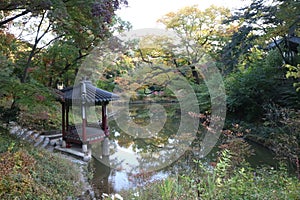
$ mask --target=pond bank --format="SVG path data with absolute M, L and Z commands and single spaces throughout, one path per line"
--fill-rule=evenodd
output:
M 51 170 L 58 171 L 60 170 L 60 163 L 64 164 L 66 161 L 72 163 L 72 166 L 75 170 L 78 176 L 78 182 L 74 183 L 74 187 L 80 186 L 80 192 L 78 187 L 75 191 L 80 194 L 76 199 L 80 199 L 91 200 L 95 199 L 94 191 L 88 180 L 89 173 L 88 170 L 88 163 L 66 154 L 59 153 L 54 151 L 54 147 L 50 144 L 50 140 L 46 137 L 44 131 L 30 130 L 20 126 L 15 123 L 1 125 L 13 136 L 14 140 L 18 141 L 22 144 L 25 140 L 28 145 L 41 155 L 44 151 L 48 152 L 54 156 L 61 161 L 57 161 L 57 165 L 54 165 Z M 17 143 L 12 140 L 12 142 L 7 141 L 13 144 Z M 25 149 L 20 151 L 29 151 Z M 73 199 L 68 196 L 67 199 Z M 68 177 L 65 177 L 67 182 Z M 68 178 L 73 179 L 73 176 Z M 23 144 L 19 146 L 24 146 Z M 47 157 L 47 155 L 44 156 Z M 47 166 L 44 167 L 47 168 Z M 22 147 L 17 147 L 20 148 Z

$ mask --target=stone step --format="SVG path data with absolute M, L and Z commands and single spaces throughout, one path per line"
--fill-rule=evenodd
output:
M 31 143 L 36 143 L 38 139 L 38 138 L 40 135 L 40 133 L 35 132 L 33 133 L 29 136 L 28 135 L 27 141 Z
M 34 140 L 36 140 L 40 135 L 40 133 L 34 133 L 31 138 Z
M 46 130 L 48 131 L 43 131 L 42 134 L 45 135 L 52 135 L 57 134 L 61 132 L 60 130 Z
M 60 146 L 56 146 L 54 149 L 54 150 L 59 151 L 63 153 L 65 153 L 75 157 L 80 158 L 84 161 L 86 162 L 90 160 L 91 158 L 91 152 L 85 153 L 83 153 L 81 148 L 73 148 L 75 147 L 68 148 L 64 148 Z
M 23 129 L 19 126 L 14 126 L 10 128 L 10 134 L 14 135 L 21 129 Z
M 37 147 L 38 146 L 44 141 L 45 137 L 46 136 L 40 135 L 36 140 L 35 144 L 34 142 L 34 147 Z
M 36 131 L 25 129 L 24 130 L 21 126 L 15 125 L 9 129 L 11 134 L 14 135 L 23 140 L 25 140 L 33 144 L 34 144 L 35 147 L 40 146 L 44 148 L 46 148 L 49 143 L 50 145 L 50 141 L 54 139 L 57 140 L 57 142 L 55 142 L 56 145 L 60 144 L 58 141 L 62 138 L 62 134 L 59 130 L 53 131 L 43 132 L 41 133 Z
M 22 140 L 28 140 L 28 139 L 31 135 L 35 133 L 34 131 L 30 130 L 26 131 L 21 137 Z
M 47 138 L 52 139 L 61 138 L 62 137 L 62 133 L 58 133 L 60 134 L 48 135 L 43 135 Z
M 50 140 L 48 137 L 45 137 L 43 144 L 40 146 L 43 148 L 47 148 L 45 147 L 49 144 Z
M 58 138 L 52 139 L 50 139 L 50 145 L 52 146 L 56 146 L 61 145 L 62 139 L 62 137 Z
M 44 132 L 40 132 L 32 130 L 25 129 L 20 126 L 16 124 L 12 124 L 14 125 L 10 125 L 9 131 L 11 134 L 16 136 L 22 140 L 28 141 L 34 145 L 34 147 L 39 147 L 47 149 L 51 151 L 58 151 L 80 159 L 81 160 L 85 162 L 89 161 L 91 158 L 91 151 L 90 149 L 86 149 L 80 148 L 76 146 L 75 145 L 69 148 L 65 148 L 65 145 L 63 145 L 62 140 L 62 134 L 60 130 L 56 130 Z M 88 151 L 86 153 L 82 152 L 84 151 Z
M 21 138 L 23 135 L 27 130 L 28 129 L 20 129 L 14 134 L 18 137 Z

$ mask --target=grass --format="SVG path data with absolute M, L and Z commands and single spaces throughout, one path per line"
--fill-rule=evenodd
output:
M 1 156 L 0 163 L 0 199 L 37 199 L 41 199 L 45 200 L 50 199 L 62 199 L 71 198 L 73 199 L 79 196 L 83 190 L 79 174 L 80 174 L 79 168 L 80 167 L 68 160 L 63 158 L 57 154 L 53 154 L 41 148 L 36 148 L 24 141 L 21 141 L 8 133 L 4 128 L 0 128 L 0 152 Z

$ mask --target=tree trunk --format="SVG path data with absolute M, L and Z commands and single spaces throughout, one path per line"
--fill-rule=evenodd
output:
M 195 67 L 196 66 L 190 66 L 191 70 L 192 70 L 192 74 L 194 78 L 195 83 L 199 85 L 200 84 L 200 80 L 199 75 Z

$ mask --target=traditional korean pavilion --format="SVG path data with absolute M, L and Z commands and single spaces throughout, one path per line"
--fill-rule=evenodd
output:
M 66 144 L 66 146 L 70 146 L 72 143 L 81 144 L 84 154 L 87 150 L 87 144 L 92 144 L 92 143 L 104 140 L 105 138 L 109 136 L 108 122 L 107 109 L 108 102 L 119 99 L 119 96 L 115 94 L 98 88 L 94 86 L 91 82 L 92 81 L 84 80 L 77 85 L 60 90 L 60 101 L 62 105 L 62 136 L 63 140 Z M 99 119 L 99 123 L 93 122 L 89 122 L 87 118 L 87 108 L 92 106 L 101 106 L 102 108 L 101 119 Z M 81 124 L 72 125 L 70 124 L 69 117 L 70 108 L 75 106 L 80 107 L 81 120 Z

